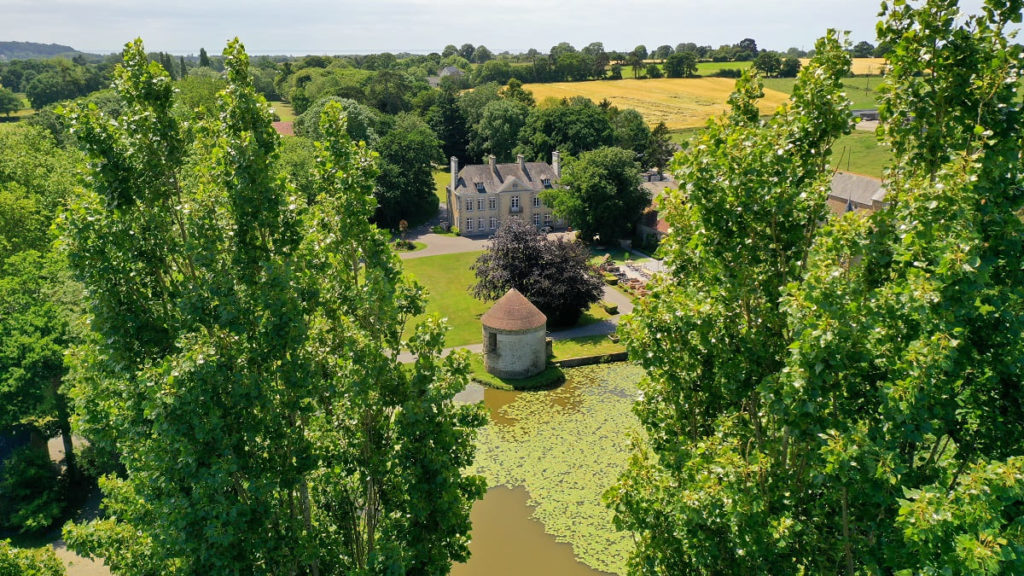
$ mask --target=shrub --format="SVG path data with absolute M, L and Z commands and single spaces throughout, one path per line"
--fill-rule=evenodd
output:
M 618 314 L 618 308 L 617 304 L 605 302 L 602 302 L 602 306 L 607 313 L 611 315 Z
M 6 463 L 0 476 L 0 525 L 23 532 L 38 532 L 51 526 L 63 513 L 63 502 L 58 474 L 45 449 L 29 445 L 15 451 Z

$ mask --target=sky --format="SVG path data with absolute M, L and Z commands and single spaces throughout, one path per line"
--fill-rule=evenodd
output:
M 522 52 L 532 47 L 544 52 L 564 40 L 579 48 L 596 41 L 604 44 L 606 50 L 630 50 L 641 43 L 652 49 L 660 45 L 687 42 L 717 46 L 753 37 L 760 48 L 783 50 L 790 47 L 812 49 L 815 39 L 829 27 L 850 31 L 853 43 L 864 40 L 874 43 L 880 0 L 581 0 L 162 0 L 0 0 L 0 41 L 26 41 L 63 44 L 85 52 L 111 54 L 135 37 L 142 37 L 147 50 L 196 55 L 202 46 L 211 54 L 219 53 L 231 37 L 240 37 L 250 54 L 343 54 L 385 52 L 439 53 L 446 44 L 486 45 L 493 52 Z M 964 10 L 976 10 L 982 0 L 963 0 Z

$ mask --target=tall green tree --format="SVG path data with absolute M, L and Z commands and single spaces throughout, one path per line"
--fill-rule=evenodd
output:
M 929 574 L 1012 574 L 1024 572 L 1024 489 L 1024 434 L 1018 424 L 1024 416 L 1024 292 L 1022 205 L 1021 128 L 1024 121 L 1017 78 L 1022 62 L 1019 47 L 1012 44 L 1024 5 L 1020 1 L 991 0 L 978 15 L 961 16 L 957 2 L 935 1 L 885 4 L 886 20 L 878 27 L 879 40 L 892 46 L 881 105 L 884 139 L 895 153 L 886 177 L 888 208 L 865 219 L 849 216 L 828 227 L 810 255 L 806 278 L 786 301 L 794 338 L 781 391 L 776 397 L 785 425 L 792 431 L 791 460 L 819 473 L 821 505 L 838 513 L 834 522 L 821 524 L 836 535 L 846 572 L 863 571 Z
M 555 150 L 574 155 L 604 146 L 610 146 L 613 142 L 613 132 L 611 124 L 605 111 L 588 99 L 581 97 L 574 97 L 555 106 L 532 109 L 520 134 L 520 145 L 518 150 L 529 158 L 541 161 L 550 161 L 551 155 Z
M 454 90 L 442 89 L 441 93 L 435 104 L 428 113 L 427 120 L 440 141 L 443 153 L 445 158 L 456 157 L 462 163 L 467 162 L 467 149 L 469 141 L 469 131 L 466 118 L 459 104 L 459 98 Z
M 8 117 L 13 113 L 19 111 L 23 105 L 20 98 L 12 91 L 0 85 L 0 114 L 3 114 Z
M 1022 431 L 1021 387 L 1024 373 L 1024 302 L 1022 286 L 1021 108 L 1016 80 L 1022 56 L 1011 43 L 1024 6 L 1017 0 L 987 0 L 981 14 L 964 17 L 953 0 L 886 4 L 878 39 L 892 47 L 882 100 L 883 134 L 895 155 L 886 177 L 887 208 L 867 217 L 853 213 L 831 220 L 791 265 L 784 286 L 755 299 L 750 297 L 781 282 L 750 276 L 750 266 L 715 256 L 719 246 L 749 258 L 752 245 L 767 259 L 787 245 L 773 227 L 744 233 L 741 244 L 727 240 L 734 227 L 725 221 L 692 239 L 683 257 L 703 263 L 677 282 L 710 286 L 714 292 L 694 293 L 692 288 L 658 291 L 629 333 L 650 364 L 651 383 L 638 410 L 649 429 L 655 459 L 639 452 L 623 480 L 609 495 L 619 511 L 619 522 L 643 535 L 632 567 L 639 573 L 694 567 L 700 573 L 978 574 L 1019 573 L 1024 569 Z M 675 208 L 684 214 L 702 215 L 706 212 L 692 194 Z M 750 171 L 730 170 L 705 174 L 715 180 L 750 179 Z M 839 89 L 800 91 L 822 102 L 834 101 Z M 805 113 L 796 123 L 805 130 L 826 125 Z M 758 209 L 744 204 L 741 221 L 756 221 Z M 759 288 L 742 290 L 734 278 Z
M 478 282 L 473 287 L 473 294 L 480 299 L 497 300 L 513 287 L 523 294 L 547 316 L 548 326 L 561 327 L 574 325 L 589 306 L 601 300 L 603 283 L 594 267 L 590 265 L 590 251 L 583 242 L 549 239 L 533 225 L 522 220 L 514 218 L 504 222 L 492 239 L 488 248 L 478 258 L 472 266 Z
M 64 529 L 69 545 L 85 555 L 99 555 L 119 574 L 437 573 L 466 556 L 469 502 L 483 494 L 482 480 L 459 472 L 472 461 L 472 433 L 483 421 L 477 408 L 453 405 L 452 398 L 466 383 L 466 357 L 441 358 L 442 326 L 431 321 L 417 329 L 407 345 L 419 358 L 411 370 L 402 369 L 397 360 L 405 321 L 422 311 L 421 291 L 405 279 L 384 235 L 373 227 L 375 164 L 371 153 L 347 139 L 341 106 L 331 103 L 324 110 L 311 201 L 298 195 L 275 170 L 278 140 L 266 102 L 254 92 L 244 49 L 236 39 L 224 50 L 228 87 L 218 95 L 218 111 L 189 131 L 170 113 L 174 89 L 161 67 L 147 64 L 141 40 L 127 45 L 114 84 L 124 103 L 116 122 L 94 109 L 68 111 L 92 164 L 91 178 L 66 215 L 61 228 L 71 268 L 90 290 L 91 336 L 72 355 L 77 425 L 94 444 L 113 447 L 125 469 L 124 476 L 102 478 L 105 517 Z
M 204 47 L 201 46 L 198 59 L 198 67 L 205 67 L 210 68 L 211 64 L 209 57 Z
M 514 151 L 517 146 L 520 132 L 525 124 L 529 113 L 529 108 L 519 101 L 510 99 L 499 99 L 490 103 L 485 107 L 480 121 L 473 128 L 469 151 L 470 157 L 481 159 L 491 154 L 495 155 L 500 162 L 511 162 L 514 158 Z
M 668 56 L 664 64 L 665 75 L 670 78 L 681 78 L 690 77 L 696 75 L 697 69 L 697 59 L 695 53 L 688 51 L 676 52 Z
M 711 121 L 674 165 L 680 188 L 662 198 L 662 212 L 672 231 L 661 245 L 669 272 L 648 286 L 653 290 L 623 329 L 631 351 L 649 375 L 642 385 L 643 399 L 635 409 L 647 432 L 648 444 L 638 446 L 626 473 L 607 496 L 616 513 L 616 526 L 636 533 L 637 546 L 629 566 L 634 574 L 835 573 L 834 541 L 830 536 L 818 539 L 808 524 L 816 518 L 834 520 L 835 514 L 820 515 L 815 502 L 783 482 L 791 468 L 784 464 L 788 433 L 775 427 L 766 392 L 777 380 L 788 353 L 788 323 L 780 302 L 788 284 L 799 279 L 816 230 L 825 217 L 825 201 L 829 187 L 828 150 L 837 137 L 850 131 L 849 103 L 843 94 L 842 78 L 848 73 L 850 61 L 835 33 L 817 42 L 815 57 L 796 82 L 790 104 L 768 120 L 761 120 L 755 101 L 764 94 L 759 79 L 746 74 L 737 82 L 729 116 Z
M 380 174 L 375 192 L 378 202 L 376 221 L 381 227 L 396 229 L 400 220 L 406 220 L 409 226 L 415 226 L 433 217 L 438 211 L 438 201 L 434 191 L 435 185 L 431 169 L 433 164 L 444 162 L 439 140 L 427 124 L 416 115 L 404 114 L 398 117 L 394 125 L 386 135 L 382 137 L 376 147 L 380 155 Z
M 557 215 L 579 230 L 580 238 L 585 242 L 611 243 L 620 238 L 625 237 L 650 202 L 650 195 L 640 184 L 640 165 L 635 160 L 635 152 L 613 147 L 604 147 L 583 153 L 576 157 L 567 159 L 561 179 L 561 186 L 542 192 L 541 196 L 545 204 L 551 206 Z

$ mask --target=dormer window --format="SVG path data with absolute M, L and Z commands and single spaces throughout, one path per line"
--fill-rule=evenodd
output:
M 550 179 L 545 178 L 541 180 L 543 187 L 547 189 L 551 189 L 552 188 L 551 181 Z
M 485 187 L 483 182 L 475 182 L 475 186 L 478 193 L 484 193 L 486 192 Z

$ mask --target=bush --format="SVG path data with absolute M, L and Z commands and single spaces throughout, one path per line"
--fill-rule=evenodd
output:
M 63 564 L 56 556 L 52 548 L 48 546 L 36 549 L 21 549 L 11 546 L 10 541 L 0 540 L 0 576 L 63 576 L 65 572 Z
M 737 69 L 728 69 L 719 69 L 707 76 L 713 77 L 730 78 L 740 78 L 742 75 L 742 71 Z
M 460 231 L 458 227 L 454 226 L 452 226 L 450 230 L 450 232 L 456 236 L 460 236 Z
M 63 511 L 63 498 L 58 474 L 45 449 L 29 445 L 15 451 L 6 463 L 0 476 L 0 526 L 22 532 L 39 532 L 51 526 L 59 519 Z
M 602 302 L 602 306 L 607 313 L 611 315 L 618 314 L 618 308 L 617 304 L 605 302 Z
M 617 285 L 619 281 L 617 276 L 606 272 L 603 276 L 605 283 L 612 286 Z
M 442 234 L 446 233 L 446 231 L 443 226 L 437 225 L 435 225 L 431 227 L 431 232 L 437 234 Z

